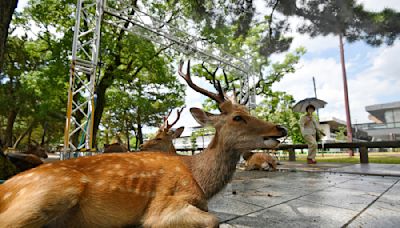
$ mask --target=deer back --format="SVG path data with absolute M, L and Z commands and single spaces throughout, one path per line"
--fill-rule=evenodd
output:
M 155 219 L 164 219 L 164 211 L 184 210 L 189 204 L 202 210 L 208 210 L 205 196 L 186 165 L 176 156 L 171 156 L 165 153 L 141 153 L 105 154 L 62 161 L 46 164 L 17 175 L 0 185 L 0 227 L 6 227 L 10 226 L 23 227 L 28 225 L 36 227 L 48 225 L 57 227 L 61 226 L 120 227 L 128 225 L 137 225 L 146 221 L 150 223 Z M 174 215 L 166 213 L 170 216 Z

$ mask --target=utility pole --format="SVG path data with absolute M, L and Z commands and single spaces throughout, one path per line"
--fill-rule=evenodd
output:
M 316 86 L 315 79 L 316 78 L 312 77 L 313 82 L 314 92 L 315 98 L 317 98 Z M 316 110 L 317 112 L 318 122 L 319 120 L 319 109 Z
M 340 47 L 340 51 L 341 63 L 343 80 L 344 88 L 345 107 L 346 113 L 347 133 L 347 140 L 348 142 L 352 142 L 352 127 L 350 113 L 349 103 L 348 94 L 347 77 L 346 72 L 344 55 L 343 40 L 342 34 L 339 34 Z M 349 150 L 349 154 L 350 156 L 354 156 L 354 152 L 351 150 Z

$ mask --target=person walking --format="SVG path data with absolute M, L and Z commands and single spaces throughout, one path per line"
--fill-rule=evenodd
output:
M 315 107 L 312 105 L 308 105 L 306 108 L 306 113 L 302 116 L 301 117 L 299 123 L 302 135 L 308 145 L 308 150 L 307 163 L 310 164 L 315 164 L 317 163 L 315 159 L 317 151 L 318 146 L 316 136 L 318 133 L 319 129 L 319 125 L 318 123 L 313 116 L 313 112 L 315 111 Z

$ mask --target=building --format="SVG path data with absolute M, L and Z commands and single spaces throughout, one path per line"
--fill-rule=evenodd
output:
M 333 118 L 328 120 L 320 121 L 320 129 L 324 132 L 325 136 L 321 138 L 322 141 L 326 143 L 331 142 L 346 142 L 347 140 L 347 136 L 342 139 L 341 139 L 337 137 L 341 130 L 342 128 L 344 131 L 345 136 L 346 134 L 346 122 L 337 118 L 333 117 Z M 357 128 L 353 125 L 353 141 L 370 141 L 371 139 L 366 131 L 362 129 Z
M 364 107 L 369 114 L 369 119 L 374 122 L 370 123 L 357 124 L 354 126 L 358 129 L 361 129 L 367 132 L 372 137 L 372 141 L 385 141 L 400 140 L 400 101 L 396 101 L 398 102 L 394 102 L 382 104 L 378 104 Z

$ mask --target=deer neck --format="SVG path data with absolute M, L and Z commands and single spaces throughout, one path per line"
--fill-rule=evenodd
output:
M 226 186 L 227 183 L 231 180 L 236 168 L 236 165 L 240 158 L 241 151 L 238 151 L 233 148 L 234 143 L 229 141 L 229 139 L 223 137 L 216 132 L 214 137 L 208 148 L 204 150 L 204 152 L 188 158 L 187 162 L 191 168 L 194 177 L 203 190 L 208 199 L 212 197 Z

